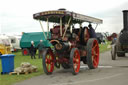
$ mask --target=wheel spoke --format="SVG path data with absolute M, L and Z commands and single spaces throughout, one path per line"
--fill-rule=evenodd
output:
M 98 53 L 96 53 L 95 56 L 98 56 Z
M 96 67 L 97 65 L 96 58 L 95 60 L 94 58 L 93 62 L 95 65 Z
M 73 63 L 77 62 L 76 61 L 75 57 L 74 59 L 73 57 Z
M 93 46 L 95 47 L 91 48 L 94 50 L 97 46 L 97 44 Z
M 51 55 L 48 56 L 48 57 L 50 61 L 50 57 Z
M 76 59 L 76 64 L 79 64 L 79 59 Z
M 94 60 L 94 56 L 92 54 L 92 62 Z
M 46 59 L 49 60 L 49 55 L 46 55 Z
M 97 54 L 96 50 L 93 50 L 92 52 L 92 56 L 98 56 L 98 52 Z
M 53 62 L 51 62 L 50 65 L 53 65 Z
M 74 57 L 76 60 L 77 56 L 77 52 Z
M 94 51 L 92 51 L 92 56 L 94 56 Z
M 47 70 L 49 70 L 49 64 L 46 65 Z
M 77 65 L 78 64 L 74 63 L 74 67 L 76 70 Z
M 46 58 L 45 63 L 48 63 L 48 59 L 47 60 Z
M 94 54 L 95 50 L 95 49 L 92 48 L 92 56 L 94 56 L 95 52 Z
M 77 65 L 76 61 L 74 64 L 75 68 L 76 68 Z

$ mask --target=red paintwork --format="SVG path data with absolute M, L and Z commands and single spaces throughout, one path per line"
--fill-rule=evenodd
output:
M 78 73 L 80 69 L 80 54 L 78 50 L 75 50 L 73 60 L 73 67 L 75 71 L 75 73 Z
M 46 67 L 48 72 L 53 72 L 54 68 L 54 58 L 53 54 L 51 50 L 47 51 L 50 52 L 46 55 L 45 64 L 46 62 Z
M 57 39 L 63 37 L 61 36 L 60 35 L 60 26 L 56 26 L 50 30 L 52 35 L 52 37 L 51 35 L 52 39 Z M 64 26 L 62 26 L 62 35 L 64 32 Z
M 24 55 L 27 55 L 29 53 L 27 52 L 29 51 L 25 50 L 23 51 Z
M 99 61 L 99 46 L 97 41 L 96 39 L 93 43 L 92 52 L 92 57 L 93 65 L 96 69 L 98 67 Z
M 65 62 L 68 63 L 69 63 L 69 59 L 68 59 L 64 57 L 59 57 L 61 58 L 57 58 L 59 59 L 54 62 L 59 62 L 60 64 Z

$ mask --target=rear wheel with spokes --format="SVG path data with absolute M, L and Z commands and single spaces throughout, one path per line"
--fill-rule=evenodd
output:
M 90 69 L 94 69 L 98 67 L 99 61 L 99 48 L 98 41 L 94 38 L 90 39 L 89 39 L 87 43 L 87 62 L 88 66 Z
M 70 53 L 70 60 L 71 66 L 72 74 L 76 75 L 79 71 L 80 69 L 80 54 L 78 49 L 76 48 L 72 48 L 71 52 Z
M 53 53 L 51 49 L 46 49 L 43 53 L 43 63 L 42 61 L 44 71 L 47 75 L 52 74 L 52 73 L 54 69 L 54 58 Z

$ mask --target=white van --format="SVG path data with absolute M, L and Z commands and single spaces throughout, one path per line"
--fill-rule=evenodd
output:
M 21 36 L 15 35 L 11 36 L 8 36 L 10 40 L 12 47 L 12 51 L 16 51 L 20 49 L 21 49 L 20 46 L 20 44 Z

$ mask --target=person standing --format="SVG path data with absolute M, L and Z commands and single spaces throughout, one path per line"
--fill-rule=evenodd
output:
M 43 44 L 43 40 L 40 40 L 39 44 L 38 45 L 38 49 L 39 55 L 38 57 L 39 59 L 43 51 L 44 45 Z
M 117 39 L 116 37 L 112 37 L 112 40 L 111 45 L 115 44 Z
M 31 41 L 31 45 L 30 49 L 31 59 L 34 59 L 32 58 L 36 59 L 35 55 L 35 51 L 36 49 L 34 45 L 34 41 Z

